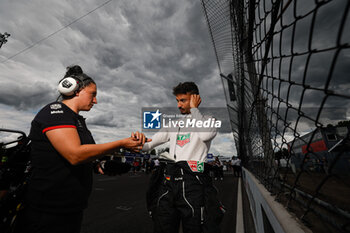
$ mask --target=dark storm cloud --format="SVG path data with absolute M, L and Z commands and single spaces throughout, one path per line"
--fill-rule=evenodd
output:
M 132 7 L 132 5 L 126 5 L 122 10 L 125 19 L 130 26 L 123 36 L 129 43 L 128 47 L 117 43 L 108 45 L 108 49 L 101 48 L 98 53 L 99 60 L 102 66 L 106 65 L 108 68 L 120 71 L 107 77 L 111 81 L 102 83 L 101 88 L 108 90 L 113 84 L 140 96 L 140 103 L 164 104 L 168 105 L 172 103 L 171 88 L 181 82 L 190 80 L 195 82 L 200 86 L 201 92 L 212 95 L 219 94 L 212 90 L 220 90 L 221 86 L 221 82 L 216 82 L 216 89 L 213 85 L 204 82 L 213 76 L 212 71 L 216 66 L 212 59 L 214 56 L 212 48 L 208 46 L 209 40 L 208 33 L 201 10 L 194 10 L 201 7 L 199 3 L 191 3 L 187 9 L 183 12 L 175 14 L 179 7 L 178 5 L 173 3 L 160 4 L 153 9 Z M 139 94 L 142 89 L 142 95 Z
M 204 18 L 200 10 L 194 11 L 194 9 L 201 7 L 199 3 L 191 3 L 185 13 L 192 12 L 189 14 L 179 15 L 171 17 L 167 14 L 153 14 L 144 16 L 144 12 L 139 12 L 140 8 L 125 9 L 129 21 L 131 22 L 132 28 L 131 38 L 137 43 L 146 43 L 150 49 L 148 53 L 152 55 L 152 59 L 145 59 L 145 68 L 152 70 L 159 76 L 166 76 L 166 82 L 172 79 L 176 79 L 181 82 L 190 79 L 199 82 L 206 77 L 215 64 L 213 65 L 212 59 L 214 54 L 212 48 L 208 46 L 209 38 L 205 27 Z M 144 25 L 143 16 L 150 19 L 151 25 Z M 166 11 L 168 9 L 162 9 L 162 6 L 157 6 L 157 12 Z M 180 29 L 175 22 L 179 21 Z M 167 16 L 161 19 L 160 15 Z M 175 84 L 176 80 L 171 82 Z
M 102 65 L 106 66 L 110 69 L 117 69 L 123 65 L 127 61 L 125 56 L 123 56 L 123 51 L 116 46 L 115 45 L 111 46 L 108 46 L 108 45 L 98 50 L 97 51 L 96 58 L 101 64 Z
M 58 93 L 55 97 L 55 91 L 50 88 L 46 83 L 39 82 L 35 82 L 25 86 L 22 84 L 14 84 L 0 85 L 0 103 L 8 105 L 13 106 L 18 109 L 23 110 L 34 108 L 45 105 L 50 101 L 54 101 L 58 96 Z
M 117 121 L 114 117 L 112 112 L 104 112 L 106 113 L 99 114 L 88 118 L 87 121 L 88 124 L 100 126 L 115 127 L 121 127 L 121 128 L 125 126 L 121 121 Z

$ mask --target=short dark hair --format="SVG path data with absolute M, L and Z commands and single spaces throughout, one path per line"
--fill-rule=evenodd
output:
M 186 93 L 195 94 L 199 95 L 199 90 L 197 86 L 194 82 L 183 82 L 185 83 L 180 83 L 176 86 L 173 89 L 173 93 L 175 96 L 179 94 L 188 94 Z

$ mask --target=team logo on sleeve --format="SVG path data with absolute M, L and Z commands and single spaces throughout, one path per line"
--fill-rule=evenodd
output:
M 143 128 L 146 129 L 160 129 L 161 127 L 161 117 L 162 113 L 159 112 L 159 108 L 158 110 L 154 112 L 150 111 L 147 111 L 143 112 Z
M 60 104 L 51 104 L 50 107 L 50 109 L 55 110 L 62 108 L 62 105 Z
M 177 139 L 176 144 L 180 146 L 181 147 L 182 147 L 188 143 L 190 142 L 190 133 L 187 134 L 177 135 Z

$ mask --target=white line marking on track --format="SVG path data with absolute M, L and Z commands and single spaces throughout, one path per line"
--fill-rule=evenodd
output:
M 238 178 L 238 182 L 237 199 L 237 207 L 236 224 L 236 233 L 244 233 L 244 227 L 243 212 L 242 197 L 241 182 L 241 178 Z

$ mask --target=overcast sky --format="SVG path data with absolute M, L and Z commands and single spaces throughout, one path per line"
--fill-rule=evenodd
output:
M 121 1 L 113 0 L 87 15 L 85 15 L 105 2 L 94 0 L 63 0 L 59 1 L 47 0 L 18 1 L 2 0 L 0 10 L 0 33 L 9 32 L 11 35 L 0 50 L 0 127 L 20 130 L 29 133 L 30 124 L 36 113 L 45 105 L 56 100 L 58 95 L 56 88 L 58 81 L 63 77 L 66 67 L 72 64 L 79 64 L 86 73 L 96 80 L 98 88 L 98 103 L 90 112 L 82 113 L 87 119 L 88 126 L 97 142 L 101 143 L 129 136 L 131 131 L 141 130 L 141 108 L 153 106 L 170 107 L 176 106 L 175 99 L 170 90 L 180 82 L 193 81 L 198 84 L 203 101 L 201 106 L 210 107 L 225 107 L 225 101 L 218 69 L 200 1 L 176 0 L 135 0 Z M 220 133 L 212 143 L 211 153 L 231 156 L 235 154 L 232 133 Z

